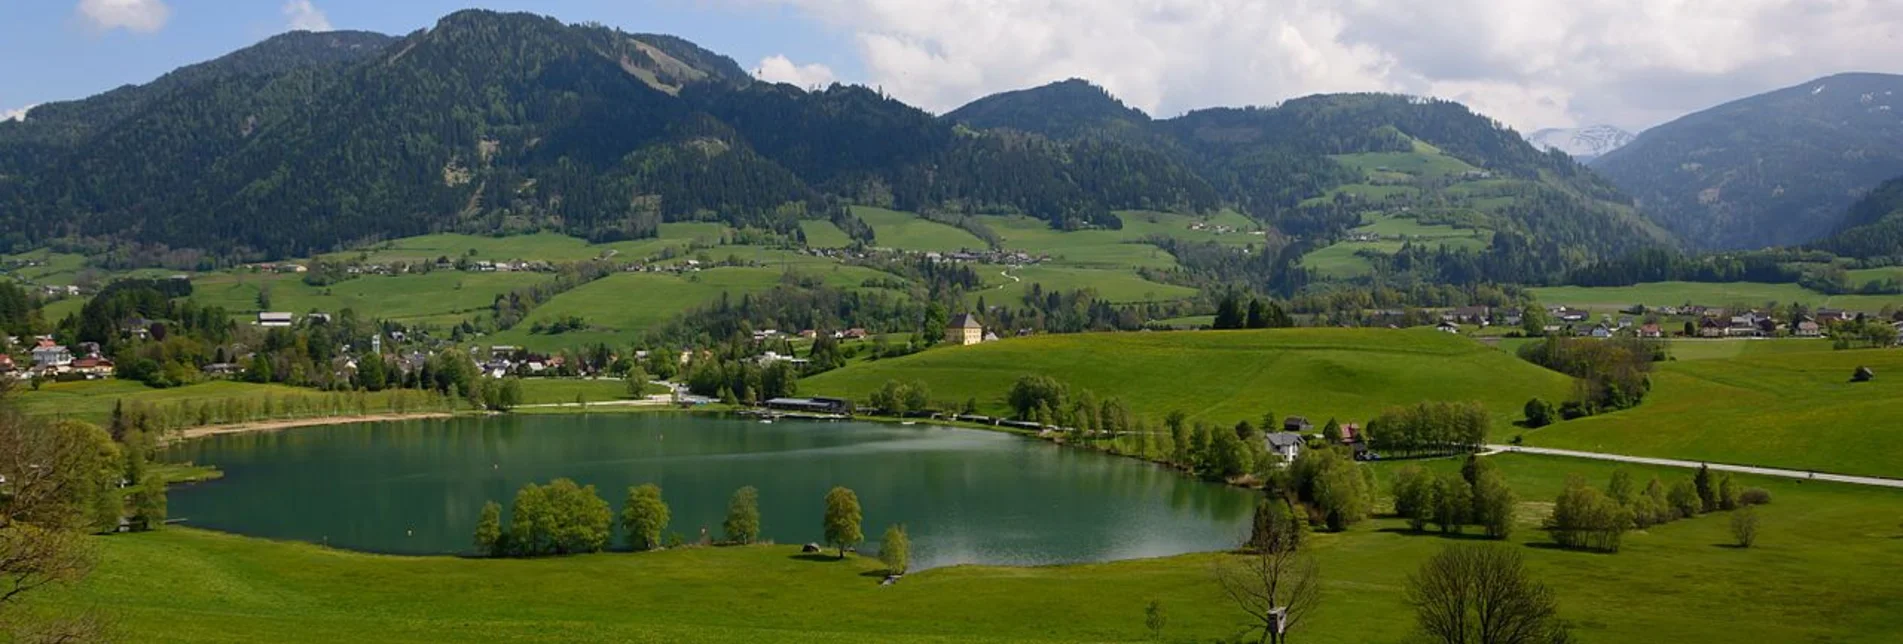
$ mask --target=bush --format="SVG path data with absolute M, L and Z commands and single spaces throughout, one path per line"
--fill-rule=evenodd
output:
M 1739 501 L 1741 505 L 1746 506 L 1765 505 L 1771 503 L 1771 494 L 1766 489 L 1753 487 L 1745 489 L 1739 496 Z
M 1736 543 L 1740 548 L 1749 548 L 1754 545 L 1758 534 L 1759 518 L 1756 509 L 1749 507 L 1736 511 L 1732 514 L 1730 529 Z

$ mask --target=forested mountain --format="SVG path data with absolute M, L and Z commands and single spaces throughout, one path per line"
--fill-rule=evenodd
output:
M 1871 191 L 1849 208 L 1834 234 L 1815 243 L 1815 247 L 1843 256 L 1864 259 L 1889 259 L 1891 264 L 1903 260 L 1903 176 L 1888 181 Z
M 341 31 L 318 33 L 299 31 L 280 35 L 213 60 L 180 68 L 144 85 L 127 85 L 90 98 L 35 106 L 23 121 L 0 122 L 0 176 L 19 171 L 35 159 L 57 153 L 141 111 L 153 103 L 204 84 L 242 76 L 274 75 L 303 67 L 346 63 L 375 55 L 396 39 L 371 32 Z
M 1705 248 L 1724 249 L 1801 244 L 1834 232 L 1846 208 L 1864 192 L 1903 171 L 1903 76 L 1880 74 L 1841 74 L 1715 107 L 1648 130 L 1632 143 L 1594 161 L 1593 166 L 1638 200 L 1641 209 L 1691 243 Z
M 1370 213 L 1392 210 L 1497 231 L 1494 248 L 1479 254 L 1437 256 L 1432 248 L 1417 248 L 1395 263 L 1438 279 L 1464 281 L 1487 277 L 1517 280 L 1547 279 L 1588 262 L 1642 249 L 1676 245 L 1672 237 L 1637 214 L 1621 191 L 1562 152 L 1541 152 L 1509 129 L 1456 103 L 1385 94 L 1338 94 L 1299 98 L 1271 108 L 1215 108 L 1164 120 L 1151 120 L 1086 82 L 1070 81 L 982 98 L 943 117 L 970 126 L 1034 132 L 1062 139 L 1122 141 L 1179 160 L 1209 183 L 1220 199 L 1291 234 L 1322 241 L 1342 235 Z M 1471 169 L 1468 176 L 1403 176 L 1383 163 L 1450 162 Z M 1342 193 L 1388 193 L 1385 200 L 1360 200 Z M 1477 196 L 1508 202 L 1502 206 L 1479 207 Z
M 1140 110 L 1128 106 L 1102 88 L 1081 79 L 1071 79 L 1035 88 L 1005 92 L 981 98 L 944 115 L 943 119 L 981 129 L 1007 128 L 1062 139 L 1097 137 L 1116 139 L 1134 136 L 1141 138 L 1147 131 L 1151 118 Z
M 1209 210 L 1220 204 L 1208 183 L 1170 156 L 1116 142 L 1069 143 L 1034 135 L 967 131 L 865 88 L 839 86 L 816 92 L 752 81 L 734 62 L 678 38 L 628 33 L 523 14 L 462 11 L 352 62 L 231 67 L 258 72 L 199 75 L 168 89 L 138 88 L 124 115 L 75 132 L 72 145 L 23 151 L 19 171 L 0 180 L 0 246 L 18 248 L 62 238 L 109 238 L 243 256 L 302 255 L 364 240 L 447 230 L 480 232 L 552 229 L 600 240 L 649 235 L 662 220 L 711 219 L 790 232 L 800 219 L 836 215 L 842 199 L 914 210 L 1021 212 L 1062 227 L 1118 226 L 1115 209 Z

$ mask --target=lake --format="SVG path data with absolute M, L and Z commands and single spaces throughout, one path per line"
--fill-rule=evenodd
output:
M 174 445 L 167 457 L 219 466 L 226 478 L 172 489 L 169 514 L 193 526 L 267 538 L 300 540 L 387 554 L 467 553 L 480 508 L 491 499 L 506 506 L 522 484 L 566 477 L 594 486 L 618 515 L 631 485 L 660 484 L 673 516 L 668 530 L 695 541 L 704 527 L 717 540 L 730 494 L 746 484 L 759 488 L 763 537 L 783 544 L 820 541 L 824 494 L 834 485 L 850 486 L 861 498 L 870 553 L 888 524 L 904 523 L 910 532 L 915 568 L 964 564 L 1037 565 L 1154 557 L 1234 547 L 1245 536 L 1255 494 L 1195 480 L 1149 464 L 995 432 L 854 422 L 777 422 L 701 414 L 626 414 L 486 417 L 303 428 L 279 432 L 222 435 Z M 617 527 L 614 545 L 625 543 Z

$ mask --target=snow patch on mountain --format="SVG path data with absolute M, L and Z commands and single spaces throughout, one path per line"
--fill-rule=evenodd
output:
M 1551 128 L 1539 130 L 1527 136 L 1528 141 L 1541 150 L 1558 149 L 1574 157 L 1582 163 L 1627 145 L 1636 138 L 1634 134 L 1613 126 L 1596 125 L 1579 128 Z

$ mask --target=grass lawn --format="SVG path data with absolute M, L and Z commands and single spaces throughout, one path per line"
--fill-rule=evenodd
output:
M 542 378 L 528 378 L 522 380 L 523 404 L 560 404 L 575 403 L 578 396 L 585 402 L 597 402 L 634 399 L 628 392 L 628 382 L 615 379 Z M 666 393 L 665 389 L 656 385 L 648 384 L 644 386 L 644 393 Z
M 879 247 L 905 250 L 950 252 L 965 249 L 984 249 L 989 246 L 983 241 L 963 230 L 956 227 L 927 220 L 915 214 L 872 207 L 854 206 L 852 212 L 872 227 L 875 235 L 874 246 Z
M 1760 307 L 1772 302 L 1784 305 L 1797 301 L 1813 307 L 1826 306 L 1875 313 L 1887 305 L 1903 305 L 1903 296 L 1868 296 L 1858 295 L 1828 296 L 1793 284 L 1735 283 L 1658 282 L 1626 287 L 1545 287 L 1529 289 L 1544 303 L 1567 305 L 1592 309 L 1596 311 L 1621 309 L 1638 303 L 1653 306 L 1672 306 L 1690 304 L 1727 307 L 1737 305 Z
M 1006 304 L 1018 305 L 1034 284 L 1041 285 L 1044 292 L 1065 291 L 1086 288 L 1094 289 L 1100 298 L 1116 303 L 1149 302 L 1167 301 L 1193 297 L 1198 292 L 1191 288 L 1148 281 L 1128 271 L 1050 266 L 1039 265 L 1019 268 L 1011 271 L 1020 281 L 1005 279 L 998 287 L 968 294 L 967 299 L 973 303 L 982 296 L 990 305 Z
M 1016 338 L 969 347 L 941 348 L 901 358 L 865 362 L 802 380 L 801 392 L 817 395 L 847 395 L 862 401 L 889 379 L 924 381 L 936 400 L 958 403 L 974 398 L 985 412 L 1005 413 L 1007 392 L 1020 375 L 1045 374 L 1104 396 L 1121 397 L 1135 412 L 1156 421 L 1176 409 L 1196 419 L 1229 425 L 1245 419 L 1258 424 L 1265 412 L 1307 416 L 1319 425 L 1329 417 L 1363 422 L 1391 406 L 1434 400 L 1480 400 L 1496 418 L 1496 435 L 1510 436 L 1528 398 L 1563 399 L 1571 390 L 1571 380 L 1473 341 L 1429 330 L 1293 329 L 1281 330 L 1070 334 Z
M 1019 568 L 967 566 L 918 572 L 891 588 L 877 585 L 878 563 L 860 558 L 801 557 L 793 545 L 697 549 L 530 560 L 378 556 L 173 527 L 156 533 L 99 537 L 100 565 L 84 583 L 31 596 L 31 610 L 96 610 L 140 642 L 440 642 L 445 641 L 870 642 L 1146 641 L 1142 607 L 1156 598 L 1170 617 L 1164 635 L 1168 641 L 1207 641 L 1233 635 L 1243 620 L 1210 579 L 1215 554 L 1085 565 Z M 1903 607 L 1903 578 L 1894 509 L 1903 503 L 1903 492 L 1780 480 L 1745 480 L 1771 490 L 1758 548 L 1730 549 L 1726 514 L 1709 515 L 1627 535 L 1623 552 L 1609 555 L 1553 550 L 1532 526 L 1569 472 L 1603 485 L 1612 467 L 1595 462 L 1506 455 L 1493 457 L 1524 501 L 1520 528 L 1510 544 L 1525 555 L 1533 574 L 1551 587 L 1582 642 L 1693 641 L 1808 642 L 1889 642 Z M 1317 534 L 1309 543 L 1323 575 L 1322 606 L 1295 636 L 1305 642 L 1337 643 L 1406 640 L 1414 622 L 1402 599 L 1405 577 L 1436 550 L 1462 539 L 1406 533 L 1397 519 L 1377 519 L 1342 534 Z M 1652 472 L 1633 468 L 1642 483 Z
M 1773 339 L 1672 339 L 1670 346 L 1671 358 L 1682 361 L 1695 360 L 1728 359 L 1741 357 L 1796 353 L 1832 352 L 1833 348 L 1830 340 L 1793 338 Z
M 69 418 L 102 424 L 107 422 L 116 403 L 121 400 L 151 403 L 165 403 L 187 401 L 197 402 L 230 398 L 245 398 L 266 395 L 292 396 L 323 395 L 321 391 L 278 385 L 268 385 L 229 381 L 217 381 L 184 387 L 164 389 L 154 389 L 137 382 L 114 380 L 102 380 L 66 383 L 46 383 L 38 390 L 22 389 L 16 400 L 28 414 Z
M 1903 432 L 1895 431 L 1893 419 L 1903 418 L 1903 350 L 1862 350 L 1788 353 L 1748 353 L 1733 359 L 1685 360 L 1664 364 L 1654 376 L 1654 390 L 1639 408 L 1563 423 L 1525 434 L 1529 445 L 1903 478 Z M 1874 382 L 1854 384 L 1848 381 L 1857 366 L 1868 366 L 1879 375 Z

